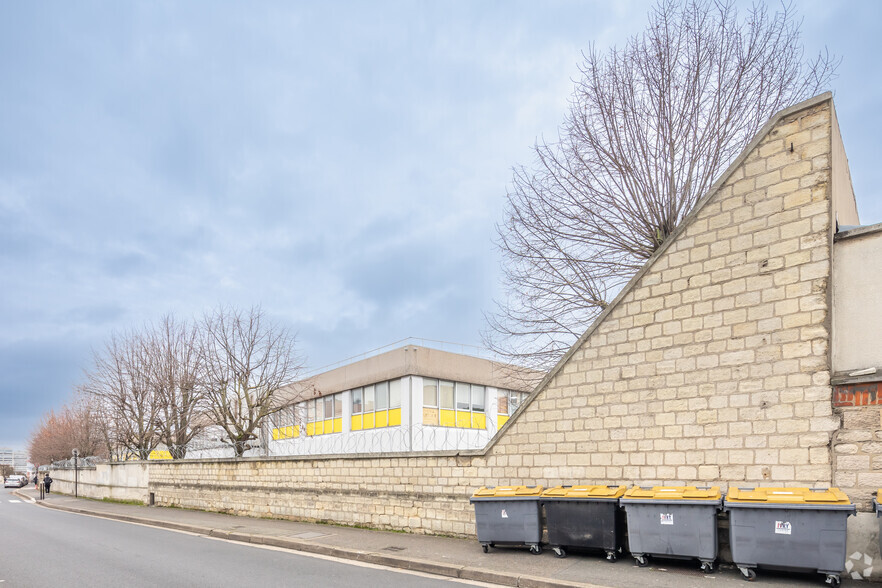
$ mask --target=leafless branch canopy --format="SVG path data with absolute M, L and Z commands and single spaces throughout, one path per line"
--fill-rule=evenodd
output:
M 224 441 L 234 447 L 238 456 L 250 448 L 249 442 L 257 438 L 256 432 L 267 416 L 280 409 L 282 405 L 276 402 L 277 393 L 281 387 L 294 381 L 303 369 L 303 360 L 294 354 L 295 337 L 286 329 L 269 321 L 259 307 L 253 307 L 247 312 L 221 307 L 202 321 L 203 332 L 201 350 L 209 414 L 212 422 L 223 429 L 226 437 Z
M 114 334 L 101 352 L 95 352 L 93 369 L 88 372 L 84 390 L 90 395 L 109 428 L 110 446 L 120 448 L 140 459 L 146 459 L 160 441 L 156 429 L 160 413 L 158 397 L 151 377 L 152 359 L 145 332 L 131 332 L 124 334 Z
M 150 361 L 149 376 L 157 405 L 156 433 L 159 439 L 168 449 L 173 459 L 185 458 L 188 445 L 208 424 L 206 417 L 207 406 L 206 389 L 200 382 L 200 376 L 204 366 L 199 348 L 199 332 L 197 324 L 190 324 L 177 320 L 171 315 L 166 315 L 156 324 L 145 331 L 144 341 Z
M 104 442 L 102 424 L 88 396 L 78 389 L 71 403 L 60 410 L 57 414 L 53 411 L 46 414 L 32 434 L 28 445 L 29 457 L 35 465 L 47 465 L 57 460 L 69 458 L 73 448 L 79 449 L 83 455 L 107 457 L 106 446 Z
M 771 14 L 764 5 L 755 5 L 742 21 L 731 0 L 660 0 L 650 13 L 647 30 L 629 40 L 625 47 L 602 53 L 592 46 L 587 53 L 557 142 L 539 142 L 534 148 L 535 166 L 515 168 L 504 221 L 497 227 L 499 248 L 503 257 L 506 295 L 489 315 L 485 344 L 512 361 L 546 369 L 561 356 L 678 225 L 771 115 L 783 108 L 827 89 L 839 62 L 826 53 L 805 61 L 799 23 L 790 4 Z
M 294 338 L 288 330 L 268 321 L 259 307 L 245 312 L 230 308 L 221 308 L 197 321 L 182 321 L 169 314 L 137 331 L 113 335 L 101 351 L 94 354 L 94 365 L 87 373 L 83 391 L 94 419 L 103 435 L 103 447 L 112 459 L 148 459 L 152 451 L 164 445 L 173 459 L 183 459 L 194 439 L 211 427 L 221 428 L 226 442 L 236 448 L 238 457 L 250 448 L 267 416 L 277 410 L 277 390 L 295 380 L 302 368 L 301 359 L 294 354 Z

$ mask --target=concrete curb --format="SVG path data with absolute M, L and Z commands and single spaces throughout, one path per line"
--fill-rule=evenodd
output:
M 357 561 L 383 566 L 466 580 L 476 581 L 520 588 L 606 588 L 595 584 L 569 582 L 546 578 L 487 570 L 406 557 L 318 544 L 295 539 L 268 535 L 250 534 L 120 514 L 100 512 L 87 509 L 54 504 L 43 501 L 33 501 L 37 505 L 50 509 L 145 525 L 257 545 L 264 545 L 307 553 Z M 15 491 L 16 495 L 31 501 L 30 497 Z

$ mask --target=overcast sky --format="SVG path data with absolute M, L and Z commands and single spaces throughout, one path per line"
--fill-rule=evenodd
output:
M 539 136 L 553 138 L 564 114 L 582 50 L 592 42 L 604 49 L 643 29 L 649 2 L 567 1 L 553 2 L 211 2 L 3 2 L 0 16 L 0 446 L 22 447 L 42 414 L 65 403 L 92 354 L 109 335 L 171 312 L 187 318 L 219 304 L 262 305 L 267 314 L 297 331 L 300 350 L 316 368 L 410 336 L 479 345 L 483 318 L 499 288 L 499 264 L 491 242 L 514 164 L 531 162 L 530 147 Z M 882 2 L 798 2 L 809 52 L 827 47 L 844 59 L 833 89 L 863 224 L 882 222 L 878 137 L 882 129 L 882 70 L 878 40 Z

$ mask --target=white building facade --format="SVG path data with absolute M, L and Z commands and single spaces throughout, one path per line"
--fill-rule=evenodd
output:
M 272 415 L 259 431 L 259 437 L 245 453 L 245 457 L 396 453 L 416 451 L 469 450 L 482 448 L 516 412 L 543 374 L 483 358 L 417 345 L 404 346 L 336 367 L 287 386 L 279 394 L 284 407 Z M 214 426 L 189 447 L 186 458 L 221 458 L 234 456 L 232 448 L 221 441 L 222 431 Z M 171 458 L 166 452 L 156 452 L 155 459 Z

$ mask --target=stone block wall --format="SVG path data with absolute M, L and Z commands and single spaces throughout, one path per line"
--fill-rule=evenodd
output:
M 834 386 L 834 405 L 842 420 L 842 428 L 835 434 L 833 443 L 834 475 L 833 483 L 848 494 L 861 510 L 872 510 L 872 499 L 878 489 L 882 488 L 882 399 L 877 394 L 882 391 L 882 385 L 876 381 Z
M 829 485 L 833 477 L 830 444 L 840 419 L 832 412 L 829 361 L 828 285 L 831 249 L 831 101 L 825 100 L 789 112 L 752 146 L 705 204 L 699 206 L 676 238 L 635 279 L 630 288 L 584 338 L 552 380 L 494 447 L 490 459 L 519 481 L 552 484 L 585 480 L 608 483 Z
M 418 533 L 471 536 L 475 534 L 473 510 L 468 500 L 482 476 L 484 458 L 429 455 L 420 457 L 329 458 L 323 459 L 284 458 L 171 462 L 150 462 L 150 491 L 154 493 L 157 505 L 206 509 L 240 515 L 281 518 L 403 530 Z

